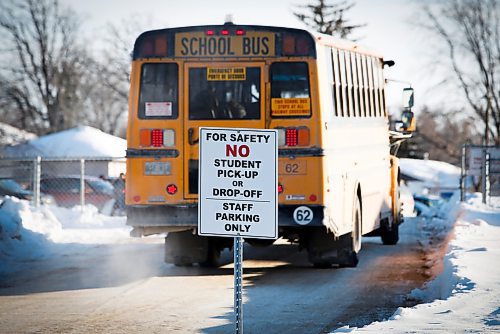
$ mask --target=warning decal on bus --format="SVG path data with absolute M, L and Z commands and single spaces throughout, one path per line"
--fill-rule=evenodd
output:
M 172 102 L 146 102 L 145 105 L 145 116 L 172 116 Z
M 271 112 L 272 116 L 310 116 L 310 98 L 272 98 L 271 105 Z
M 246 68 L 242 67 L 236 68 L 207 68 L 207 81 L 229 81 L 242 80 L 246 80 Z

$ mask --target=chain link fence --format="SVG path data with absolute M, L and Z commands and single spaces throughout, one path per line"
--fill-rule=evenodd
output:
M 476 191 L 482 191 L 482 203 L 488 203 L 491 196 L 500 196 L 500 146 L 487 146 L 465 145 L 462 147 L 461 172 L 461 200 L 464 201 L 466 192 L 471 190 Z
M 64 207 L 68 207 L 94 205 L 101 213 L 109 215 L 125 215 L 125 209 L 124 199 L 125 183 L 124 175 L 126 167 L 125 158 L 90 158 L 68 159 L 51 159 L 36 157 L 37 158 L 24 159 L 4 158 L 0 159 L 0 197 L 12 196 L 31 201 L 34 206 L 42 204 L 52 204 Z

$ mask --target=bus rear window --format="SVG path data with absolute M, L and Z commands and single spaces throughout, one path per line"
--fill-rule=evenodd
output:
M 139 106 L 139 118 L 144 119 L 164 119 L 177 118 L 178 112 L 178 65 L 174 63 L 147 63 L 142 66 L 140 85 Z
M 205 67 L 201 68 L 189 68 L 189 119 L 194 120 L 227 119 L 260 119 L 261 99 L 260 68 L 256 67 Z
M 309 72 L 307 63 L 303 62 L 281 62 L 272 64 L 270 69 L 271 91 L 271 106 L 272 116 L 310 116 L 311 111 L 310 106 Z

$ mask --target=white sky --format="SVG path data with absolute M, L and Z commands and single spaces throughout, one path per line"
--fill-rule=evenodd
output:
M 193 0 L 145 0 L 141 1 L 133 0 L 61 0 L 62 3 L 71 7 L 84 17 L 84 28 L 94 32 L 99 31 L 109 22 L 119 25 L 125 19 L 136 16 L 149 18 L 154 29 L 170 27 L 212 24 L 223 24 L 226 14 L 232 14 L 236 24 L 246 24 L 282 26 L 301 28 L 306 28 L 292 13 L 296 4 L 310 4 L 314 0 L 211 0 L 207 1 Z M 357 4 L 347 13 L 346 18 L 353 24 L 366 24 L 366 27 L 356 30 L 355 37 L 360 37 L 360 43 L 381 53 L 385 59 L 396 60 L 396 65 L 387 71 L 386 78 L 410 82 L 416 91 L 416 107 L 441 100 L 439 96 L 430 96 L 430 89 L 437 80 L 429 81 L 430 75 L 420 69 L 426 68 L 430 60 L 428 56 L 429 52 L 422 47 L 428 39 L 411 24 L 419 19 L 417 6 L 413 0 L 353 0 Z M 401 104 L 403 84 L 393 84 L 388 87 L 389 106 Z

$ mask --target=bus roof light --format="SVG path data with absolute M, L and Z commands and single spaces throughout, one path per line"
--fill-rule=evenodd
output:
M 155 37 L 154 48 L 154 52 L 155 56 L 167 56 L 167 42 L 166 38 L 160 36 L 156 38 Z
M 207 30 L 206 33 L 207 36 L 211 36 L 215 35 L 215 31 L 213 30 Z
M 241 29 L 237 29 L 236 31 L 236 35 L 238 36 L 242 36 L 245 35 L 245 30 Z
M 223 31 L 222 29 L 220 33 L 222 33 L 220 34 L 225 36 L 229 35 L 229 30 L 225 29 Z
M 287 34 L 286 34 L 283 39 L 283 47 L 282 47 L 284 55 L 293 55 L 295 52 L 295 40 L 294 36 Z

